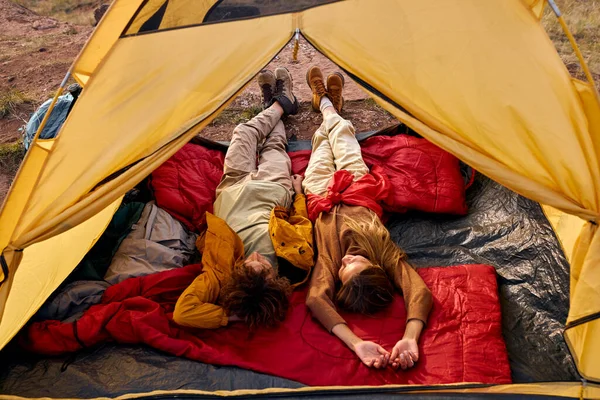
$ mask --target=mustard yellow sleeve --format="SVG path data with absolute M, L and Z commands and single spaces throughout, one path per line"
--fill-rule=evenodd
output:
M 176 304 L 173 316 L 173 320 L 180 325 L 190 327 L 208 329 L 215 329 L 228 324 L 228 318 L 222 307 L 215 304 L 218 298 L 220 289 L 219 283 L 213 272 L 209 270 L 200 274 L 182 294 L 179 298 Z
M 307 219 L 308 219 L 306 196 L 303 194 L 296 194 L 295 196 L 291 214 L 292 216 L 297 215 L 301 216 Z

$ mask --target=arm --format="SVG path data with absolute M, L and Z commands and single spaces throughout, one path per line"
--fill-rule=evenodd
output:
M 407 312 L 407 322 L 414 319 L 420 320 L 424 324 L 426 324 L 427 318 L 432 306 L 433 302 L 431 293 L 421 278 L 405 259 L 402 259 L 391 273 L 395 286 L 403 295 Z
M 403 369 L 412 367 L 419 360 L 418 341 L 421 333 L 424 327 L 433 302 L 430 290 L 426 286 L 422 279 L 418 274 L 405 260 L 401 260 L 396 268 L 393 272 L 393 279 L 396 286 L 403 294 L 405 301 L 407 312 L 407 323 L 403 338 L 397 342 L 392 351 L 391 359 L 393 367 L 397 368 L 399 366 Z
M 227 325 L 228 319 L 222 307 L 215 304 L 218 298 L 220 288 L 217 279 L 211 271 L 207 271 L 200 274 L 184 292 L 177 301 L 173 315 L 173 320 L 180 325 L 190 327 L 208 329 L 214 329 Z
M 303 193 L 302 187 L 302 183 L 304 178 L 300 175 L 292 175 L 292 183 L 294 190 L 295 194 L 293 206 L 291 216 L 298 215 L 307 219 L 308 219 L 308 214 L 307 210 L 306 197 Z

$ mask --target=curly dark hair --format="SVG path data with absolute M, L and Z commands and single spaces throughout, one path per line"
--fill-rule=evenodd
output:
M 363 314 L 373 314 L 389 305 L 392 302 L 394 294 L 394 288 L 387 275 L 381 267 L 372 266 L 367 268 L 354 276 L 341 286 L 336 295 L 336 302 L 339 307 L 350 312 L 355 312 Z
M 233 270 L 229 281 L 223 288 L 221 292 L 221 304 L 228 315 L 235 315 L 244 320 L 251 330 L 260 327 L 272 327 L 284 320 L 289 306 L 289 300 L 292 290 L 289 280 L 281 277 L 269 277 L 269 271 L 263 270 L 258 272 L 251 268 L 240 267 Z

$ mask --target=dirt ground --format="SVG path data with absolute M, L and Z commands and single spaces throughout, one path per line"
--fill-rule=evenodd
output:
M 285 47 L 271 62 L 266 68 L 272 70 L 278 67 L 286 67 L 290 72 L 293 78 L 294 92 L 300 103 L 300 112 L 296 115 L 287 117 L 284 123 L 288 133 L 298 139 L 310 139 L 322 121 L 320 113 L 313 112 L 310 104 L 311 96 L 311 91 L 306 81 L 306 72 L 310 66 L 316 65 L 321 68 L 325 76 L 334 71 L 341 71 L 336 65 L 316 50 L 304 39 L 300 37 L 297 61 L 293 61 L 293 42 L 288 43 Z M 355 83 L 352 79 L 342 72 L 345 80 L 344 95 L 346 101 L 342 115 L 352 121 L 357 132 L 376 130 L 398 122 L 395 118 L 377 105 L 362 88 Z M 206 128 L 200 135 L 215 140 L 228 140 L 234 127 L 239 123 L 246 121 L 260 111 L 260 90 L 255 78 L 233 103 Z
M 27 122 L 31 113 L 47 98 L 52 96 L 93 29 L 93 26 L 76 26 L 38 15 L 24 7 L 7 0 L 0 0 L 0 94 L 12 89 L 25 96 L 26 102 L 16 106 L 8 116 L 0 119 L 0 143 L 12 142 L 21 137 L 17 129 Z

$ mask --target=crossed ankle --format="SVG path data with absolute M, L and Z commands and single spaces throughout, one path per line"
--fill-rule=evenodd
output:
M 320 101 L 320 105 L 319 108 L 322 113 L 325 113 L 327 108 L 331 108 L 335 113 L 335 110 L 333 104 L 330 99 L 326 96 L 323 96 Z M 330 111 L 332 110 L 327 110 Z

